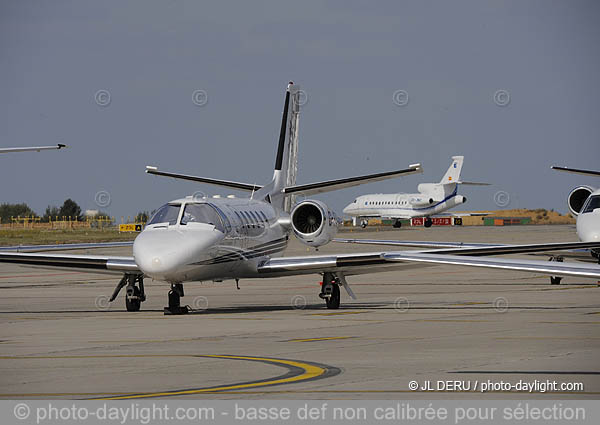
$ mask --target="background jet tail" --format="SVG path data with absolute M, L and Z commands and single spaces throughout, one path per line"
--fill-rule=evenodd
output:
M 439 184 L 451 184 L 460 182 L 460 174 L 463 166 L 464 156 L 452 156 L 452 162 L 450 166 L 441 180 Z

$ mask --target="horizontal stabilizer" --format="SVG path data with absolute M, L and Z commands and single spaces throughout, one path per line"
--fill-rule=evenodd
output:
M 573 173 L 576 174 L 586 175 L 593 176 L 600 176 L 600 171 L 588 170 L 578 169 L 565 167 L 553 166 L 551 168 L 555 170 Z
M 477 182 L 459 181 L 460 182 L 456 182 L 456 184 L 466 185 L 481 186 L 487 186 L 492 185 L 489 183 Z
M 155 167 L 147 166 L 146 169 L 146 173 L 161 176 L 171 177 L 172 178 L 186 180 L 226 187 L 250 192 L 259 190 L 262 186 L 257 185 L 238 182 L 201 177 L 168 172 L 160 171 Z
M 285 194 L 301 193 L 307 196 L 356 186 L 363 184 L 385 180 L 405 175 L 418 173 L 422 173 L 423 169 L 420 164 L 411 164 L 405 169 L 387 172 L 373 174 L 334 180 L 320 182 L 308 184 L 298 185 L 287 187 L 281 191 Z

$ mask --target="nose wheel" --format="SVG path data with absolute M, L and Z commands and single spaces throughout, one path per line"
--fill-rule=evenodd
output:
M 123 278 L 118 283 L 109 301 L 110 302 L 114 301 L 122 288 L 127 286 L 126 291 L 125 298 L 126 310 L 132 312 L 139 311 L 141 307 L 141 303 L 146 300 L 145 292 L 144 290 L 143 275 L 139 274 L 124 274 Z
M 181 307 L 180 298 L 184 296 L 183 284 L 178 283 L 176 284 L 171 284 L 171 289 L 168 294 L 168 306 L 164 308 L 164 315 L 179 315 L 188 313 L 188 307 Z

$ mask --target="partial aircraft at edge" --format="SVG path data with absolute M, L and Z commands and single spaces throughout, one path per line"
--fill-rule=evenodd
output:
M 464 160 L 464 156 L 453 156 L 451 164 L 439 183 L 422 183 L 417 186 L 418 193 L 370 194 L 360 196 L 344 208 L 343 213 L 357 218 L 364 229 L 368 224 L 368 218 L 388 218 L 395 219 L 394 227 L 401 227 L 401 219 L 408 219 L 418 217 L 425 217 L 424 227 L 431 227 L 432 223 L 431 216 L 449 215 L 454 216 L 479 216 L 488 215 L 484 213 L 473 213 L 441 214 L 445 211 L 466 202 L 466 197 L 457 194 L 458 185 L 488 185 L 487 183 L 465 182 L 459 180 Z
M 56 145 L 47 146 L 31 147 L 22 147 L 4 148 L 0 148 L 0 154 L 7 153 L 18 152 L 35 151 L 39 152 L 43 150 L 57 150 L 68 147 L 63 144 L 58 144 Z
M 264 186 L 158 171 L 157 167 L 148 167 L 146 173 L 212 184 L 249 192 L 249 198 L 201 198 L 189 197 L 172 201 L 160 207 L 133 243 L 133 257 L 127 257 L 9 252 L 0 252 L 0 262 L 47 267 L 55 267 L 122 274 L 110 301 L 126 286 L 125 302 L 128 311 L 137 311 L 145 299 L 144 278 L 166 281 L 171 285 L 165 314 L 181 314 L 189 311 L 180 305 L 184 282 L 253 278 L 267 278 L 318 273 L 324 277 L 319 296 L 325 300 L 327 308 L 336 309 L 340 306 L 340 285 L 345 288 L 351 298 L 355 298 L 345 276 L 422 267 L 419 263 L 447 264 L 524 271 L 552 275 L 600 278 L 600 266 L 515 259 L 479 258 L 479 255 L 503 254 L 573 248 L 600 248 L 600 242 L 527 245 L 523 246 L 474 248 L 467 251 L 460 248 L 420 251 L 393 251 L 289 257 L 281 257 L 292 233 L 304 244 L 315 248 L 331 242 L 337 231 L 338 218 L 322 201 L 312 200 L 294 201 L 294 194 L 308 195 L 355 186 L 361 184 L 421 172 L 419 163 L 400 170 L 302 185 L 296 184 L 299 107 L 299 87 L 291 83 L 287 87 L 273 179 Z

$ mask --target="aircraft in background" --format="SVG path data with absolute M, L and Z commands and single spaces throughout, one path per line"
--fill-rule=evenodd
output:
M 317 248 L 330 242 L 335 236 L 339 222 L 335 214 L 320 200 L 306 200 L 296 203 L 293 196 L 301 194 L 305 196 L 420 172 L 420 164 L 414 164 L 400 170 L 308 184 L 296 184 L 299 111 L 299 88 L 291 82 L 287 87 L 273 177 L 265 186 L 160 171 L 155 167 L 147 167 L 146 173 L 233 188 L 247 192 L 247 198 L 206 198 L 188 197 L 172 201 L 160 207 L 134 242 L 132 257 L 19 252 L 0 252 L 0 262 L 33 266 L 66 268 L 92 272 L 118 273 L 122 275 L 109 301 L 114 300 L 122 288 L 126 286 L 125 303 L 128 311 L 138 311 L 146 296 L 144 290 L 144 278 L 150 278 L 167 282 L 171 287 L 165 314 L 183 314 L 189 311 L 180 304 L 184 282 L 253 278 L 273 278 L 293 275 L 316 274 L 323 275 L 319 295 L 331 310 L 340 307 L 340 287 L 344 287 L 350 297 L 356 298 L 347 281 L 346 276 L 393 270 L 409 270 L 429 264 L 444 264 L 514 270 L 554 275 L 600 278 L 600 266 L 593 264 L 555 263 L 517 259 L 478 258 L 483 255 L 502 254 L 591 247 L 600 248 L 600 241 L 590 243 L 580 242 L 473 248 L 467 251 L 460 248 L 449 248 L 421 251 L 396 251 L 281 257 L 292 234 L 303 244 Z
M 67 145 L 62 144 L 59 144 L 55 145 L 48 146 L 30 147 L 24 147 L 4 148 L 0 148 L 0 154 L 4 153 L 19 152 L 31 151 L 35 151 L 39 152 L 43 150 L 57 150 L 68 147 L 67 146 Z
M 376 194 L 361 195 L 343 209 L 344 214 L 357 218 L 363 228 L 367 226 L 369 218 L 388 218 L 395 219 L 394 227 L 401 227 L 401 220 L 420 217 L 425 217 L 424 223 L 425 227 L 432 227 L 432 216 L 440 216 L 445 211 L 466 202 L 466 197 L 457 194 L 458 185 L 488 185 L 487 183 L 465 182 L 460 181 L 460 175 L 464 160 L 464 156 L 453 156 L 451 165 L 439 183 L 422 183 L 417 186 L 418 193 Z M 485 213 L 460 213 L 456 214 L 446 214 L 452 216 L 479 216 L 488 215 Z
M 596 189 L 590 186 L 578 186 L 571 191 L 567 198 L 568 207 L 572 215 L 576 217 L 576 229 L 579 240 L 583 242 L 600 242 L 600 189 Z M 502 245 L 487 243 L 439 242 L 419 241 L 380 240 L 362 239 L 341 239 L 333 239 L 334 242 L 347 243 L 425 248 L 436 249 L 458 248 L 463 249 L 463 254 L 470 254 L 470 250 L 475 249 L 476 253 L 487 247 L 497 247 L 497 253 L 501 253 L 501 246 L 509 250 L 515 245 Z M 562 262 L 565 257 L 574 258 L 585 261 L 591 261 L 600 263 L 600 248 L 578 248 L 556 254 L 549 255 L 551 261 Z M 600 177 L 600 171 L 584 170 L 564 167 L 552 166 L 551 169 L 578 174 Z M 551 284 L 560 284 L 562 277 L 558 276 L 550 276 Z M 543 251 L 531 251 L 537 255 Z

